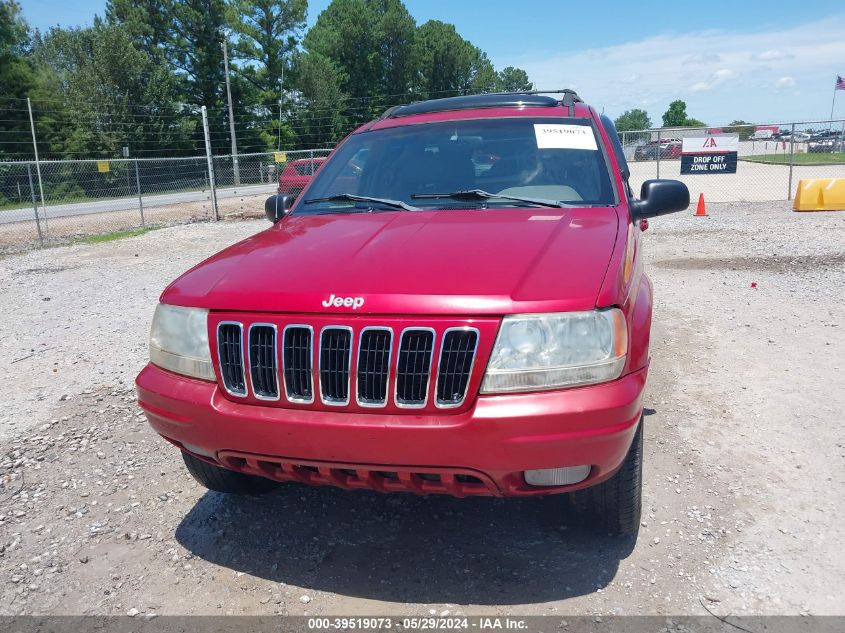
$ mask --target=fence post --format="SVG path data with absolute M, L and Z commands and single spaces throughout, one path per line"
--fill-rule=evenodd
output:
M 788 195 L 787 200 L 792 200 L 792 188 L 793 176 L 794 156 L 795 134 L 795 122 L 791 126 L 790 149 L 789 171 L 788 186 Z
M 210 137 L 209 132 L 207 112 L 206 106 L 203 105 L 201 109 L 202 114 L 206 153 L 207 164 L 209 184 L 213 211 L 215 221 L 219 220 L 219 214 L 217 201 L 213 162 L 212 158 Z
M 141 186 L 140 180 L 138 159 L 136 158 L 134 162 L 135 166 L 136 186 L 139 204 L 139 208 L 141 220 L 141 227 L 145 226 L 144 210 L 143 205 Z
M 40 221 L 38 212 L 38 208 L 33 183 L 31 167 L 31 163 L 27 162 L 27 168 L 29 184 L 33 206 L 39 242 L 43 245 L 43 237 L 40 225 Z
M 843 120 L 842 125 L 842 129 L 840 139 L 840 152 L 845 152 L 845 120 Z
M 661 134 L 658 130 L 657 140 L 656 155 L 656 178 L 659 179 L 660 177 L 660 168 L 661 140 Z
M 36 168 L 41 200 L 43 211 L 44 209 L 45 229 L 47 225 L 47 218 L 46 207 L 42 182 L 40 166 L 36 137 L 33 115 L 32 116 L 31 102 L 29 97 L 27 97 L 27 103 L 31 128 L 32 137 Z

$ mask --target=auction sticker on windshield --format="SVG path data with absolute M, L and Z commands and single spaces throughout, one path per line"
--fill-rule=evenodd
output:
M 537 145 L 538 149 L 570 149 L 597 150 L 596 140 L 591 127 L 582 125 L 562 124 L 534 124 Z

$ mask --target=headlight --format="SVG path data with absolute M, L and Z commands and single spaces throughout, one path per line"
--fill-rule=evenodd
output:
M 615 308 L 606 310 L 504 317 L 482 385 L 482 393 L 495 393 L 546 390 L 598 383 L 617 379 L 622 372 L 627 352 L 627 331 L 624 316 L 620 310 Z
M 150 359 L 152 363 L 164 369 L 196 378 L 214 381 L 215 376 L 212 364 L 208 338 L 207 321 L 208 310 L 159 304 L 154 314 L 150 338 Z

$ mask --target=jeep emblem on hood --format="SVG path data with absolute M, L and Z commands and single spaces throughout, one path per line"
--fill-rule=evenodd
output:
M 354 311 L 361 307 L 364 303 L 363 297 L 339 297 L 333 294 L 326 300 L 322 301 L 323 307 L 351 307 Z

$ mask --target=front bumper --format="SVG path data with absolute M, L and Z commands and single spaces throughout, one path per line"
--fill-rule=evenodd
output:
M 371 412 L 355 414 L 255 406 L 226 400 L 216 384 L 179 376 L 150 364 L 136 378 L 139 403 L 155 431 L 184 450 L 220 466 L 278 479 L 388 491 L 401 489 L 419 493 L 482 494 L 521 496 L 565 492 L 599 483 L 613 475 L 623 462 L 639 422 L 647 367 L 609 383 L 567 390 L 523 394 L 478 397 L 470 409 L 458 414 L 395 415 Z M 588 478 L 574 486 L 540 488 L 525 484 L 523 471 L 581 465 L 592 465 Z M 393 480 L 379 479 L 371 474 L 386 471 L 399 474 Z M 477 488 L 453 483 L 475 478 L 483 485 Z M 452 483 L 444 487 L 432 485 L 431 478 Z M 362 473 L 353 483 L 344 473 Z

